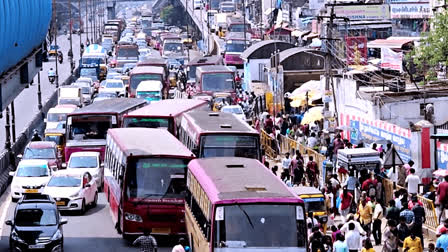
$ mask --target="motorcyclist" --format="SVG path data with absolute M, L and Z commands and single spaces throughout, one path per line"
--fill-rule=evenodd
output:
M 61 51 L 58 51 L 58 60 L 61 65 L 63 61 L 63 55 Z
M 48 77 L 55 77 L 56 75 L 55 70 L 54 72 L 53 68 L 50 68 L 49 72 L 48 70 Z
M 31 141 L 42 141 L 42 138 L 39 136 L 38 131 L 37 129 L 34 129 L 32 139 L 31 137 Z

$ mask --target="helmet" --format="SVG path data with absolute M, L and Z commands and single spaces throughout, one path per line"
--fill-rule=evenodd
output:
M 189 246 L 185 246 L 184 250 L 187 252 L 190 251 L 190 247 Z

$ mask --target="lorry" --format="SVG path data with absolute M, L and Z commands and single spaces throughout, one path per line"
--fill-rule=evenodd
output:
M 116 47 L 116 55 L 115 59 L 111 62 L 111 66 L 116 68 L 118 72 L 121 72 L 123 67 L 126 63 L 137 63 L 139 58 L 138 46 L 134 44 L 129 43 L 127 44 L 118 44 Z
M 79 70 L 79 77 L 86 77 L 91 78 L 94 83 L 97 84 L 101 79 L 101 63 L 99 59 L 93 58 L 89 58 L 89 60 L 82 58 L 84 59 L 80 59 Z M 106 76 L 102 77 L 105 78 L 105 77 Z

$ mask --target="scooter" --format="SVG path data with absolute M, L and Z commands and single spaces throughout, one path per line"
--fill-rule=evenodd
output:
M 55 80 L 55 76 L 49 76 L 48 78 L 51 84 L 53 84 Z

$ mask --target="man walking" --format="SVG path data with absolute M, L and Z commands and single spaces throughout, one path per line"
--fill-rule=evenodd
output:
M 375 242 L 377 246 L 381 245 L 381 240 L 382 236 L 381 229 L 383 214 L 383 209 L 380 203 L 375 200 L 377 199 L 373 198 L 372 201 L 373 205 L 374 203 L 373 222 L 373 230 L 372 230 Z
M 152 236 L 150 235 L 150 231 L 148 230 L 144 230 L 143 235 L 143 236 L 138 237 L 133 243 L 134 246 L 140 245 L 140 252 L 157 252 L 157 244 L 156 239 Z

